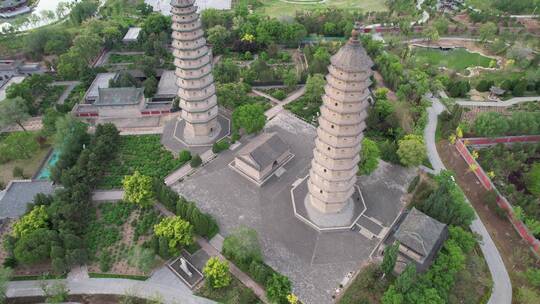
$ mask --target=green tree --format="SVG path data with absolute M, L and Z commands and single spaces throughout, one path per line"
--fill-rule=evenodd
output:
M 229 286 L 231 282 L 231 276 L 229 272 L 229 266 L 226 261 L 222 261 L 217 257 L 211 257 L 207 262 L 204 268 L 203 267 L 203 272 L 206 278 L 209 287 L 216 289 L 223 288 Z
M 479 37 L 482 42 L 487 42 L 488 40 L 492 40 L 495 36 L 497 32 L 498 28 L 496 24 L 492 22 L 487 22 L 483 24 L 482 24 L 479 29 Z
M 56 120 L 64 115 L 53 108 L 52 107 L 47 109 L 42 117 L 42 121 L 43 127 L 44 132 L 49 135 L 55 133 L 56 129 Z
M 417 274 L 416 271 L 416 267 L 414 263 L 409 263 L 404 270 L 395 281 L 395 288 L 401 293 L 405 294 L 414 285 L 416 278 Z
M 156 94 L 157 90 L 158 83 L 157 79 L 153 76 L 149 76 L 143 83 L 144 90 L 144 94 L 146 98 L 150 98 L 152 97 Z
M 13 226 L 13 235 L 17 238 L 19 238 L 41 228 L 46 228 L 48 224 L 48 217 L 46 209 L 46 206 L 42 205 L 40 206 L 35 206 L 30 212 L 26 214 L 18 220 Z
M 216 81 L 222 83 L 235 83 L 239 81 L 240 77 L 240 70 L 238 66 L 229 58 L 222 60 L 215 66 L 213 73 Z
M 292 288 L 290 280 L 287 277 L 277 273 L 274 273 L 267 283 L 266 287 L 266 291 L 268 299 L 272 302 L 281 304 L 287 303 L 287 295 L 291 294 Z
M 256 231 L 253 229 L 243 226 L 242 226 L 232 231 L 232 233 L 225 238 L 223 245 L 223 254 L 228 258 L 234 261 L 235 263 L 243 265 L 249 265 L 253 261 L 262 261 L 262 254 Z
M 324 87 L 326 83 L 326 82 L 323 75 L 321 74 L 313 74 L 315 75 L 308 76 L 305 87 L 305 92 L 304 97 L 310 102 L 314 102 L 320 100 L 322 96 L 324 93 Z
M 535 162 L 531 167 L 530 171 L 525 174 L 525 181 L 527 189 L 528 190 L 533 194 L 538 197 L 540 197 L 540 162 Z
M 520 287 L 518 288 L 517 297 L 519 303 L 528 304 L 535 304 L 540 302 L 540 294 L 533 289 L 525 287 Z
M 298 82 L 298 78 L 296 73 L 294 69 L 290 69 L 285 72 L 284 73 L 282 77 L 284 85 L 285 85 L 290 89 L 294 88 L 297 84 Z
M 384 250 L 384 254 L 383 261 L 381 265 L 383 271 L 387 276 L 391 275 L 394 269 L 396 263 L 399 250 L 399 242 L 395 242 L 394 244 L 390 245 Z
M 372 173 L 378 166 L 380 155 L 380 151 L 376 143 L 368 138 L 364 138 L 362 142 L 362 148 L 360 153 L 361 155 L 361 159 L 359 163 L 359 174 L 364 175 L 368 175 Z
M 0 104 L 0 129 L 11 125 L 16 124 L 20 127 L 25 131 L 26 131 L 22 123 L 31 116 L 28 113 L 28 108 L 24 99 L 20 97 L 16 97 L 3 100 Z
M 123 187 L 124 191 L 124 199 L 129 202 L 134 203 L 143 207 L 147 207 L 151 206 L 154 202 L 155 194 L 153 190 L 152 179 L 150 176 L 141 175 L 139 171 L 135 171 L 131 176 L 125 176 L 122 182 Z
M 193 233 L 193 226 L 188 222 L 177 216 L 170 217 L 164 218 L 159 223 L 154 226 L 154 231 L 155 235 L 166 238 L 168 241 L 169 248 L 172 250 L 176 249 L 179 246 L 187 246 L 192 244 L 194 240 Z
M 220 25 L 216 25 L 216 26 L 209 28 L 207 32 L 208 41 L 212 46 L 212 51 L 216 54 L 222 54 L 225 52 L 226 46 L 229 40 L 230 36 L 230 31 L 225 28 L 224 26 Z
M 427 155 L 423 139 L 420 135 L 408 134 L 403 139 L 399 140 L 398 144 L 399 148 L 398 147 L 397 153 L 399 157 L 402 164 L 408 167 L 420 165 L 426 159 Z
M 44 229 L 46 228 L 41 228 L 24 235 L 16 242 L 13 252 L 15 258 L 21 263 L 29 265 L 44 261 L 50 258 L 51 247 L 58 241 L 58 237 L 55 231 Z
M 28 159 L 32 157 L 39 149 L 39 145 L 37 141 L 35 135 L 29 132 L 11 132 L 5 139 L 0 142 L 0 152 L 2 155 L 0 159 L 10 160 L 21 159 Z
M 264 113 L 264 107 L 260 104 L 245 104 L 235 109 L 232 115 L 233 127 L 236 130 L 244 130 L 248 134 L 257 133 L 263 129 L 266 122 L 266 117 Z
M 79 25 L 85 20 L 90 17 L 94 15 L 97 11 L 98 7 L 98 2 L 91 0 L 85 0 L 75 4 L 70 13 L 69 18 L 73 24 Z
M 404 302 L 404 298 L 402 293 L 396 290 L 396 286 L 392 285 L 384 292 L 384 294 L 382 298 L 382 304 L 403 304 Z
M 154 12 L 149 15 L 145 20 L 143 24 L 142 29 L 145 34 L 158 34 L 164 32 L 166 33 L 169 32 L 171 25 L 171 18 L 164 16 L 160 13 Z
M 191 167 L 195 168 L 200 166 L 202 164 L 202 160 L 201 158 L 198 154 L 194 154 L 196 155 L 193 155 L 190 161 L 190 163 Z
M 492 137 L 504 135 L 509 129 L 509 125 L 507 120 L 501 113 L 495 112 L 483 112 L 478 115 L 475 120 L 473 124 L 473 129 L 477 136 L 483 136 Z

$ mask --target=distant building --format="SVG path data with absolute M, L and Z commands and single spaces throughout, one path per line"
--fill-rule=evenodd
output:
M 34 63 L 30 62 L 26 63 L 20 60 L 0 60 L 0 82 L 5 81 L 14 76 L 29 76 L 33 74 L 43 74 L 46 70 L 41 67 L 39 63 Z
M 27 0 L 0 0 L 0 18 L 11 18 L 21 14 L 27 13 L 31 11 L 27 4 Z
M 0 192 L 0 219 L 11 218 L 18 218 L 25 214 L 28 204 L 33 202 L 34 196 L 40 193 L 47 194 L 53 194 L 54 188 L 52 182 L 48 181 L 18 180 L 14 180 L 9 183 L 6 189 Z
M 289 147 L 276 133 L 263 133 L 252 140 L 238 152 L 231 166 L 245 176 L 260 186 L 279 168 L 285 163 L 293 157 Z
M 394 235 L 394 239 L 399 242 L 399 252 L 395 270 L 397 273 L 401 273 L 409 263 L 415 263 L 417 271 L 421 272 L 425 270 L 430 266 L 438 252 L 441 248 L 448 235 L 448 230 L 447 225 L 438 221 L 416 209 L 412 208 L 404 217 Z
M 139 27 L 130 27 L 125 35 L 122 40 L 123 43 L 128 43 L 137 42 L 139 36 L 141 31 L 141 28 Z
M 160 115 L 170 113 L 170 102 L 161 102 L 152 103 L 149 99 L 144 97 L 144 88 L 126 87 L 110 88 L 109 84 L 111 80 L 116 80 L 120 74 L 116 72 L 110 73 L 102 73 L 98 74 L 85 94 L 83 101 L 75 106 L 72 111 L 72 115 L 82 118 L 94 119 L 99 118 L 111 119 L 136 118 L 153 115 Z M 139 71 L 128 71 L 134 77 L 139 78 L 136 76 L 145 77 Z M 167 92 L 162 86 L 162 93 Z

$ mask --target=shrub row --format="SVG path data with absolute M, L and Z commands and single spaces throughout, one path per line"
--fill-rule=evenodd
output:
M 185 198 L 180 196 L 175 192 L 166 186 L 161 180 L 155 179 L 154 182 L 154 189 L 157 198 L 167 209 L 191 223 L 194 227 L 196 233 L 208 239 L 210 239 L 219 232 L 219 228 L 215 219 L 209 214 L 201 212 L 194 202 L 188 202 Z

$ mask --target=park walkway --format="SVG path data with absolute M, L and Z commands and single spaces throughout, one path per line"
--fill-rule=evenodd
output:
M 92 192 L 92 201 L 96 202 L 113 201 L 118 201 L 123 199 L 124 194 L 124 190 L 120 189 L 112 189 L 110 190 L 96 190 Z
M 203 251 L 211 257 L 217 256 L 222 260 L 228 262 L 229 266 L 230 272 L 247 287 L 251 289 L 264 303 L 270 303 L 266 297 L 265 289 L 260 285 L 252 279 L 245 273 L 241 270 L 233 263 L 229 261 L 209 242 L 205 239 L 201 237 L 197 237 L 196 240 L 199 245 Z M 169 210 L 163 205 L 161 203 L 157 203 L 153 206 L 165 216 L 175 216 L 175 214 Z
M 257 95 L 265 98 L 269 100 L 275 104 L 279 104 L 281 101 L 279 99 L 275 98 L 270 95 L 255 89 L 252 89 L 252 92 Z
M 286 105 L 296 100 L 305 94 L 305 86 L 302 86 L 301 88 L 295 91 L 282 101 L 279 101 L 279 103 L 265 112 L 265 116 L 267 117 L 267 120 L 269 120 L 277 115 L 281 112 L 283 111 L 285 105 Z
M 477 214 L 470 227 L 473 232 L 480 235 L 483 240 L 479 244 L 491 274 L 493 282 L 492 292 L 488 304 L 512 304 L 512 285 L 509 276 L 499 252 L 485 226 Z M 438 98 L 430 98 L 432 104 L 428 109 L 428 122 L 424 131 L 424 138 L 429 159 L 436 173 L 446 169 L 438 153 L 436 146 L 436 132 L 438 115 L 443 112 L 445 108 Z
M 540 96 L 532 96 L 528 97 L 514 97 L 510 99 L 503 101 L 494 102 L 486 101 L 480 101 L 460 100 L 456 100 L 456 103 L 461 106 L 472 107 L 489 107 L 502 108 L 507 107 L 521 103 L 528 102 L 536 101 L 540 101 Z
M 80 81 L 56 81 L 51 84 L 53 86 L 66 86 L 66 88 L 62 94 L 59 98 L 56 103 L 59 104 L 64 104 L 65 101 L 71 92 L 77 85 L 81 83 Z
M 188 287 L 181 284 L 176 284 L 175 286 L 167 285 L 150 280 L 142 281 L 127 279 L 103 278 L 90 278 L 82 276 L 68 276 L 68 278 L 63 280 L 45 280 L 49 285 L 55 283 L 64 283 L 69 290 L 69 294 L 73 295 L 86 294 L 90 295 L 94 294 L 99 295 L 107 294 L 123 296 L 124 295 L 130 295 L 150 300 L 159 299 L 168 304 L 178 303 L 187 304 L 210 304 L 215 302 L 192 294 Z M 19 297 L 43 296 L 44 293 L 40 285 L 44 281 L 34 280 L 29 281 L 10 281 L 7 285 L 7 290 L 6 294 L 8 298 Z
M 196 171 L 198 167 L 193 168 L 189 162 L 165 177 L 164 181 L 165 185 L 169 186 L 177 182 Z M 217 156 L 211 149 L 206 151 L 200 155 L 202 162 L 201 166 L 202 166 L 214 159 Z

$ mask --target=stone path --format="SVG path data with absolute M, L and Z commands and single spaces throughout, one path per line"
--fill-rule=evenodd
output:
M 67 86 L 67 87 L 57 101 L 57 104 L 64 104 L 64 102 L 67 98 L 73 89 L 79 84 L 80 84 L 80 81 L 56 81 L 51 84 L 53 86 Z
M 252 92 L 257 95 L 265 98 L 268 99 L 272 102 L 276 104 L 279 104 L 281 101 L 279 99 L 275 98 L 270 95 L 255 89 L 252 89 Z
M 533 101 L 540 101 L 540 96 L 532 96 L 530 97 L 516 97 L 503 101 L 496 102 L 482 101 L 457 100 L 456 103 L 461 106 L 482 107 L 506 107 L 514 105 L 521 103 Z
M 301 88 L 297 90 L 290 94 L 287 98 L 282 101 L 279 101 L 278 104 L 265 112 L 265 116 L 266 116 L 268 120 L 274 117 L 283 111 L 285 105 L 286 105 L 296 100 L 305 94 L 305 86 L 302 86 Z
M 165 177 L 164 182 L 167 186 L 169 186 L 177 182 L 187 176 L 190 175 L 197 170 L 197 168 L 193 168 L 190 163 L 188 163 L 178 169 Z M 207 163 L 216 157 L 216 154 L 213 153 L 211 149 L 206 151 L 200 155 L 202 162 L 201 166 Z
M 512 304 L 512 286 L 509 276 L 499 252 L 486 228 L 477 215 L 469 228 L 475 233 L 480 235 L 482 239 L 480 243 L 480 247 L 490 271 L 493 282 L 492 294 L 487 304 Z M 424 136 L 429 159 L 435 171 L 438 172 L 445 169 L 444 165 L 441 160 L 436 148 L 435 137 L 435 132 L 437 124 L 437 117 L 445 109 L 443 104 L 436 98 L 431 98 L 432 106 L 428 108 L 428 122 L 424 131 Z
M 96 190 L 92 192 L 92 201 L 96 202 L 111 201 L 118 201 L 123 199 L 124 194 L 124 190 L 120 189 L 114 189 L 112 190 Z
M 196 240 L 200 246 L 202 250 L 206 252 L 210 256 L 216 256 L 225 261 L 228 261 L 229 265 L 230 272 L 247 287 L 251 289 L 264 303 L 270 303 L 266 297 L 265 289 L 252 279 L 235 265 L 231 262 L 227 260 L 224 256 L 205 239 L 198 236 Z M 160 203 L 157 203 L 153 206 L 165 216 L 175 216 L 175 214 L 170 211 L 164 206 Z
M 65 283 L 68 289 L 70 294 L 110 294 L 123 296 L 127 294 L 151 300 L 157 298 L 162 299 L 163 303 L 172 304 L 205 304 L 216 303 L 211 300 L 196 296 L 183 284 L 178 284 L 172 286 L 158 282 L 149 281 L 142 281 L 126 279 L 102 278 L 86 278 L 79 276 L 72 278 L 68 276 L 68 279 L 62 280 L 47 280 L 48 285 L 57 282 Z M 7 292 L 6 294 L 8 298 L 17 297 L 44 296 L 44 294 L 40 285 L 41 281 L 34 280 L 32 281 L 12 281 L 7 284 Z

